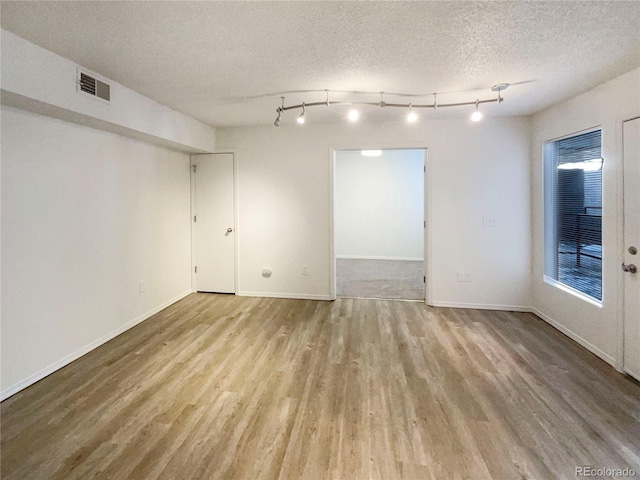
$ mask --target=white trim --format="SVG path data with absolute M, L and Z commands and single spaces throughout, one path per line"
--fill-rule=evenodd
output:
M 337 297 L 337 286 L 336 263 L 335 247 L 334 214 L 335 207 L 334 203 L 335 189 L 335 170 L 336 152 L 340 151 L 367 150 L 424 150 L 424 171 L 423 184 L 425 228 L 423 234 L 423 244 L 425 268 L 423 269 L 426 286 L 424 303 L 432 306 L 433 279 L 432 254 L 432 239 L 431 226 L 432 222 L 431 207 L 431 166 L 428 160 L 429 148 L 423 142 L 383 143 L 356 146 L 352 145 L 337 145 L 329 146 L 330 198 L 329 205 L 330 235 L 329 243 L 330 257 L 330 299 L 334 301 Z M 410 260 L 418 260 L 415 258 L 406 258 Z M 384 257 L 378 257 L 382 259 L 389 259 Z M 364 257 L 370 259 L 376 257 Z M 392 258 L 398 260 L 402 258 Z
M 236 148 L 227 148 L 220 151 L 216 150 L 215 154 L 229 154 L 233 155 L 233 173 L 234 181 L 233 179 L 234 197 L 234 259 L 234 293 L 237 293 L 239 289 L 239 234 L 239 223 L 240 219 L 239 214 L 239 182 L 238 173 L 239 169 L 238 164 L 238 156 Z
M 127 323 L 81 348 L 46 367 L 0 392 L 0 401 L 2 401 L 51 374 L 57 370 L 71 363 L 91 351 L 140 323 L 173 304 L 184 298 L 192 293 L 191 289 L 182 293 L 168 301 L 137 317 Z
M 342 296 L 338 299 L 345 300 L 369 300 L 389 302 L 402 302 L 415 303 L 419 303 L 423 304 L 425 300 L 419 299 L 411 299 L 391 298 L 369 297 Z
M 532 308 L 527 306 L 511 305 L 485 304 L 464 303 L 452 302 L 440 302 L 436 301 L 429 306 L 437 307 L 470 309 L 504 311 L 511 311 L 532 313 Z
M 329 282 L 330 300 L 336 300 L 337 296 L 337 278 L 336 267 L 337 259 L 335 253 L 335 185 L 336 179 L 335 175 L 336 155 L 337 150 L 329 147 L 329 231 L 329 242 L 330 258 L 329 271 L 330 275 Z
M 537 309 L 532 307 L 529 311 L 534 314 L 568 337 L 582 346 L 618 370 L 615 359 L 598 348 L 572 331 L 565 327 Z
M 191 286 L 193 292 L 197 291 L 197 276 L 195 272 L 195 267 L 197 264 L 197 259 L 196 254 L 197 250 L 196 237 L 196 226 L 193 220 L 194 215 L 196 215 L 196 206 L 195 202 L 196 190 L 196 175 L 193 171 L 194 161 L 195 154 L 190 154 L 190 163 L 189 167 L 190 171 L 190 226 L 191 244 L 190 242 L 191 250 L 191 264 L 190 268 L 191 278 Z
M 637 380 L 640 381 L 640 372 L 635 372 L 631 370 L 626 367 L 621 367 L 623 368 L 619 369 L 620 371 L 633 377 Z
M 506 305 L 475 304 L 448 302 L 434 302 L 432 306 L 436 307 L 459 308 L 504 311 L 511 311 L 531 313 L 535 315 L 563 334 L 603 360 L 619 371 L 623 371 L 617 365 L 615 359 L 575 333 L 554 320 L 545 314 L 533 307 Z
M 191 268 L 192 288 L 194 292 L 198 292 L 197 283 L 197 275 L 194 268 L 197 264 L 197 235 L 195 222 L 193 222 L 193 216 L 197 214 L 196 195 L 196 173 L 193 173 L 194 157 L 206 155 L 232 155 L 233 159 L 233 197 L 234 205 L 233 210 L 234 222 L 233 226 L 234 240 L 234 294 L 238 293 L 239 275 L 239 235 L 238 231 L 239 217 L 239 197 L 238 166 L 236 148 L 208 153 L 190 155 L 190 167 L 191 183 L 190 188 L 191 210 L 191 256 L 192 261 Z
M 424 148 L 424 174 L 423 178 L 424 198 L 424 229 L 423 254 L 425 263 L 424 268 L 425 282 L 426 286 L 425 291 L 425 305 L 432 305 L 433 293 L 434 276 L 433 269 L 433 248 L 432 227 L 433 223 L 432 216 L 432 189 L 432 180 L 434 177 L 432 173 L 432 162 L 429 161 L 429 148 Z
M 241 291 L 236 294 L 238 296 L 251 297 L 272 298 L 291 299 L 310 300 L 331 301 L 332 299 L 330 295 L 303 294 L 289 293 L 261 292 L 251 292 Z
M 592 297 L 582 292 L 552 278 L 546 275 L 543 275 L 543 279 L 544 283 L 557 288 L 578 298 L 599 308 L 603 308 L 603 303 Z
M 403 261 L 418 261 L 422 262 L 425 259 L 414 257 L 393 257 L 383 256 L 349 255 L 336 255 L 335 258 L 338 259 L 350 259 L 373 260 L 380 260 Z
M 624 117 L 616 117 L 616 153 L 615 158 L 618 163 L 616 183 L 617 196 L 616 197 L 616 221 L 618 240 L 618 245 L 616 259 L 616 264 L 620 265 L 625 262 L 626 250 L 625 246 L 624 213 L 624 168 L 625 164 L 624 151 L 624 123 L 640 119 L 640 115 L 635 115 L 630 118 Z M 627 370 L 625 366 L 625 358 L 624 339 L 625 323 L 628 319 L 625 310 L 625 274 L 621 268 L 617 268 L 616 284 L 618 293 L 617 298 L 616 324 L 617 346 L 616 355 L 618 359 L 616 364 L 616 368 L 629 374 L 640 380 L 640 372 L 633 373 Z
M 585 134 L 592 133 L 599 130 L 602 130 L 602 124 L 582 129 L 551 139 L 544 142 L 544 145 L 571 138 L 577 136 Z

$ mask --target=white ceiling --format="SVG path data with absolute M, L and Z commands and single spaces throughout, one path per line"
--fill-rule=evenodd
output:
M 277 95 L 252 100 L 247 97 L 292 90 L 358 90 L 414 93 L 466 92 L 439 96 L 438 101 L 470 101 L 495 95 L 488 88 L 501 81 L 514 84 L 504 92 L 505 102 L 482 109 L 489 115 L 529 115 L 640 66 L 640 2 L 537 2 L 137 2 L 1 2 L 1 27 L 177 110 L 214 126 L 271 124 L 280 101 Z M 318 107 L 307 112 L 308 122 L 343 120 L 347 109 Z M 361 111 L 366 121 L 403 117 L 404 111 L 371 107 Z M 428 117 L 469 115 L 469 108 L 419 112 Z M 323 94 L 287 95 L 287 103 L 323 101 Z M 293 122 L 297 113 L 287 112 L 283 122 Z M 361 100 L 379 101 L 379 95 L 357 97 Z M 406 104 L 408 99 L 384 99 Z

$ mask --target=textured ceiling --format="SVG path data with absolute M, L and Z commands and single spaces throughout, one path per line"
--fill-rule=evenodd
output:
M 248 97 L 289 90 L 357 90 L 420 93 L 441 92 L 438 102 L 466 101 L 492 96 L 489 87 L 500 82 L 515 84 L 504 92 L 505 103 L 482 108 L 489 115 L 529 115 L 640 66 L 640 2 L 301 2 L 1 2 L 1 27 L 188 115 L 215 126 L 270 124 L 280 103 L 278 95 L 254 99 Z M 307 112 L 308 122 L 335 121 L 344 118 L 346 109 L 318 107 Z M 373 107 L 361 110 L 365 121 L 403 117 L 404 112 Z M 419 112 L 426 117 L 466 116 L 471 109 L 457 109 Z M 324 94 L 287 95 L 287 103 L 324 100 Z M 288 111 L 283 122 L 292 122 L 297 114 Z M 376 101 L 380 98 L 362 96 L 358 99 Z M 442 92 L 467 92 L 446 95 Z M 404 103 L 408 100 L 387 98 Z

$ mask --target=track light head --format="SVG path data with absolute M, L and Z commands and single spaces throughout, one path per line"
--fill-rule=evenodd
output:
M 407 116 L 407 120 L 409 123 L 413 123 L 417 121 L 417 115 L 412 109 L 412 105 L 410 102 L 409 107 L 409 112 Z
M 476 100 L 476 109 L 471 116 L 471 120 L 475 122 L 477 122 L 481 120 L 483 116 L 481 112 L 479 110 L 479 100 Z
M 297 119 L 297 122 L 300 124 L 304 124 L 305 122 L 305 112 L 306 110 L 304 102 L 302 105 L 302 112 Z
M 348 119 L 353 122 L 357 121 L 359 118 L 359 111 L 356 109 L 355 104 L 356 103 L 352 103 L 352 105 L 351 110 L 350 110 L 348 115 Z
M 278 113 L 277 117 L 274 122 L 274 126 L 279 127 L 281 119 L 282 112 L 280 108 L 279 107 L 277 111 Z

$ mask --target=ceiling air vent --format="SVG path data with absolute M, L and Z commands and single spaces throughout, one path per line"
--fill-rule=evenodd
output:
M 110 102 L 110 86 L 109 84 L 97 79 L 94 75 L 78 70 L 78 91 L 80 91 L 93 96 L 106 102 Z

